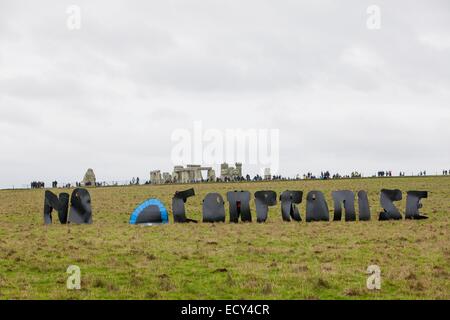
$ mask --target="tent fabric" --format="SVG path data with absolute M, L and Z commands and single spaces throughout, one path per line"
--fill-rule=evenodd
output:
M 132 224 L 151 223 L 166 224 L 169 222 L 168 218 L 168 214 L 167 210 L 159 199 L 152 198 L 145 201 L 138 206 L 131 214 L 129 223 Z M 156 212 L 159 211 L 159 214 L 155 215 Z

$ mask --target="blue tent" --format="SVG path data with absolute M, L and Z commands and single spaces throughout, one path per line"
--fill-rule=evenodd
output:
M 167 209 L 166 209 L 161 201 L 157 199 L 148 199 L 142 203 L 135 209 L 131 215 L 129 223 L 132 224 L 166 224 L 169 222 Z

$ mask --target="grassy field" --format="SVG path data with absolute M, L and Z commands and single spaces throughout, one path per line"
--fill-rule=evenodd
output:
M 141 202 L 150 197 L 158 197 L 170 208 L 173 191 L 187 189 L 188 185 L 139 186 L 90 189 L 94 213 L 94 225 L 60 225 L 54 212 L 54 225 L 44 227 L 42 214 L 44 190 L 0 190 L 0 299 L 282 299 L 450 299 L 450 177 L 422 177 L 417 178 L 394 178 L 225 184 L 195 184 L 196 197 L 189 199 L 186 206 L 189 218 L 201 219 L 201 201 L 208 192 L 220 192 L 224 197 L 227 191 L 236 189 L 254 191 L 271 189 L 279 193 L 287 189 L 309 191 L 317 189 L 323 191 L 332 212 L 331 191 L 341 189 L 368 191 L 372 214 L 372 222 L 345 222 L 285 223 L 281 221 L 280 205 L 270 208 L 268 221 L 264 224 L 250 223 L 228 224 L 172 224 L 162 226 L 146 227 L 128 225 L 130 213 Z M 380 188 L 400 188 L 405 198 L 397 205 L 404 213 L 406 190 L 429 190 L 429 198 L 423 200 L 422 212 L 429 215 L 430 219 L 421 221 L 378 221 L 379 203 Z M 378 292 L 366 289 L 366 269 L 372 263 L 381 267 L 382 288 Z M 81 290 L 66 290 L 67 270 L 68 265 L 78 265 L 81 269 Z M 305 203 L 300 206 L 303 220 L 305 215 Z M 254 203 L 252 199 L 252 213 L 255 218 Z

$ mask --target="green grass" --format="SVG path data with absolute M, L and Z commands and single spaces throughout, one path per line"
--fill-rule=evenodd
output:
M 345 180 L 207 184 L 194 184 L 197 196 L 189 199 L 186 206 L 189 217 L 201 220 L 201 201 L 208 192 L 220 192 L 224 197 L 228 190 L 273 190 L 279 193 L 287 189 L 308 191 L 323 190 L 332 212 L 331 191 L 341 189 L 368 191 L 372 214 L 372 222 L 345 222 L 285 223 L 281 221 L 280 205 L 270 208 L 268 221 L 264 224 L 250 223 L 228 224 L 172 224 L 162 226 L 148 227 L 132 226 L 128 224 L 130 213 L 140 203 L 150 197 L 158 197 L 170 208 L 173 192 L 191 187 L 187 185 L 138 186 L 89 189 L 92 198 L 94 225 L 54 225 L 44 227 L 42 217 L 44 190 L 0 190 L 0 299 L 291 299 L 450 299 L 450 177 L 421 177 L 413 178 L 352 179 Z M 405 193 L 409 190 L 429 190 L 429 198 L 423 200 L 422 212 L 428 214 L 430 219 L 421 221 L 378 221 L 380 188 L 400 188 Z M 372 263 L 381 267 L 382 287 L 378 292 L 366 289 L 366 269 Z M 67 267 L 73 264 L 81 268 L 82 290 L 66 290 Z M 403 213 L 406 199 L 397 204 Z M 301 214 L 304 219 L 305 203 L 301 204 Z M 252 199 L 252 213 L 255 218 L 255 207 Z

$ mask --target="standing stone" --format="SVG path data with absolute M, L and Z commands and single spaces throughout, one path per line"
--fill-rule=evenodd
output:
M 170 173 L 166 172 L 163 172 L 163 182 L 166 183 L 171 183 L 172 181 L 172 175 L 171 177 Z
M 95 186 L 96 184 L 96 178 L 93 169 L 89 168 L 85 174 L 83 179 L 82 181 L 82 185 L 87 186 Z
M 264 180 L 271 180 L 272 177 L 270 168 L 265 168 L 264 171 Z
M 221 179 L 223 180 L 227 179 L 231 180 L 235 180 L 241 178 L 242 176 L 242 163 L 235 163 L 235 167 L 230 166 L 226 163 L 222 163 L 221 166 Z
M 215 174 L 214 170 L 210 167 L 203 167 L 200 165 L 189 164 L 185 169 L 183 166 L 175 166 L 173 171 L 172 180 L 175 182 L 184 183 L 188 183 L 199 182 L 203 181 L 202 171 L 208 171 L 208 179 L 215 179 Z
M 242 175 L 242 163 L 235 163 L 236 175 L 237 177 L 241 177 Z
M 161 174 L 160 170 L 155 170 L 150 172 L 150 180 L 151 184 L 161 184 L 162 182 Z
M 215 171 L 211 168 L 210 167 L 207 171 L 207 178 L 209 182 L 214 182 L 216 179 Z

